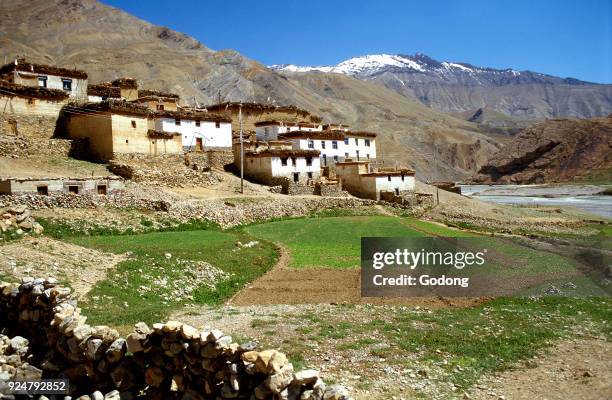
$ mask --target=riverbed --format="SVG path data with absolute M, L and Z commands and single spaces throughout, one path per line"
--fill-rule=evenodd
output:
M 462 194 L 484 201 L 501 204 L 532 206 L 542 206 L 569 207 L 581 210 L 599 216 L 612 219 L 612 196 L 600 195 L 605 187 L 591 185 L 478 185 L 461 185 Z

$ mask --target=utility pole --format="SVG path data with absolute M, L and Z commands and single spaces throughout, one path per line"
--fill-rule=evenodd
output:
M 241 160 L 240 174 L 241 180 L 240 193 L 243 194 L 244 186 L 244 144 L 243 135 L 242 112 L 242 103 L 240 103 L 239 106 L 239 126 L 240 132 L 239 130 L 240 138 L 240 162 Z
M 221 102 L 221 90 L 218 90 L 218 103 L 220 106 Z

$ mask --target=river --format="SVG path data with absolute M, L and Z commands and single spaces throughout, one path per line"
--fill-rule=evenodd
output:
M 598 195 L 604 188 L 600 186 L 588 185 L 557 185 L 553 186 L 541 185 L 461 185 L 462 194 L 484 201 L 503 204 L 526 205 L 537 205 L 576 208 L 600 216 L 612 219 L 612 196 Z

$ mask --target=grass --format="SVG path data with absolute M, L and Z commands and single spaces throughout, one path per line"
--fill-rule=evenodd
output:
M 515 367 L 519 363 L 532 357 L 558 339 L 572 336 L 578 330 L 587 335 L 603 336 L 608 340 L 612 340 L 612 299 L 594 297 L 583 299 L 555 297 L 546 297 L 535 300 L 524 298 L 500 298 L 479 306 L 459 309 L 417 310 L 404 307 L 370 307 L 356 316 L 350 307 L 340 307 L 334 312 L 313 313 L 309 312 L 291 316 L 290 324 L 308 323 L 309 330 L 295 329 L 296 335 L 292 340 L 299 342 L 307 349 L 310 342 L 319 343 L 333 341 L 335 351 L 346 352 L 341 356 L 347 360 L 364 351 L 372 356 L 385 359 L 386 364 L 402 367 L 420 367 L 439 371 L 435 375 L 442 382 L 452 382 L 460 387 L 466 388 L 474 384 L 482 375 Z
M 346 268 L 357 267 L 360 263 L 360 237 L 389 236 L 398 236 L 421 237 L 426 235 L 401 223 L 399 218 L 386 216 L 353 216 L 344 217 L 290 219 L 249 226 L 244 229 L 250 234 L 274 242 L 279 242 L 287 246 L 291 254 L 291 266 L 298 268 L 315 267 Z
M 163 232 L 129 235 L 76 236 L 68 239 L 71 243 L 115 253 L 131 252 L 132 256 L 109 272 L 107 278 L 94 287 L 82 307 L 92 323 L 120 326 L 129 325 L 139 321 L 150 323 L 164 319 L 173 310 L 189 302 L 196 304 L 218 304 L 230 297 L 245 285 L 270 269 L 278 258 L 272 243 L 261 241 L 252 248 L 240 248 L 236 246 L 237 240 L 245 243 L 253 239 L 244 233 L 226 232 L 215 229 L 194 231 Z M 221 279 L 212 289 L 193 277 L 195 266 L 202 262 L 206 262 L 227 274 L 226 279 Z M 199 282 L 187 298 L 181 298 L 180 294 L 191 281 Z M 165 253 L 171 253 L 171 258 L 166 258 Z M 206 281 L 207 276 L 198 279 Z

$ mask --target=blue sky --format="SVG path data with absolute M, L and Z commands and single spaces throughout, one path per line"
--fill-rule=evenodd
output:
M 376 53 L 409 54 L 420 52 L 439 60 L 467 62 L 475 65 L 533 71 L 597 82 L 612 83 L 612 0 L 524 0 L 404 1 L 398 0 L 354 1 L 340 0 L 208 1 L 184 0 L 171 2 L 154 0 L 102 0 L 106 4 L 117 7 L 154 24 L 166 26 L 194 37 L 210 48 L 217 50 L 230 48 L 267 65 L 285 63 L 304 65 L 330 65 L 354 56 Z

